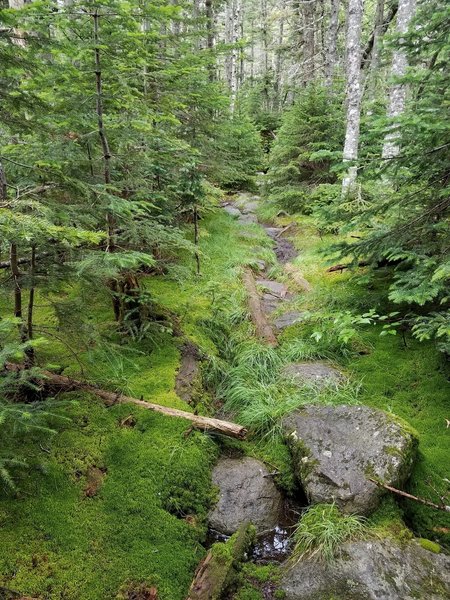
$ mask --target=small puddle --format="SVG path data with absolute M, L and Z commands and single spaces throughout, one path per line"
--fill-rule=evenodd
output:
M 290 503 L 286 501 L 280 521 L 274 528 L 257 534 L 255 543 L 248 558 L 257 563 L 280 562 L 284 561 L 290 553 L 292 540 L 292 536 L 303 509 L 300 507 L 293 507 Z M 230 537 L 211 528 L 209 528 L 204 546 L 208 549 L 214 543 L 227 541 Z

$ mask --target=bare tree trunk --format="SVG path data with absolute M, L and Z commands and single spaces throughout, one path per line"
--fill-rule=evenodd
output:
M 209 54 L 210 63 L 208 65 L 209 79 L 212 83 L 216 78 L 215 65 L 213 59 L 213 53 L 215 42 L 214 12 L 212 0 L 205 0 L 205 6 L 206 26 L 207 36 L 206 43 Z
M 394 1 L 386 15 L 384 15 L 384 3 L 382 0 L 378 0 L 377 11 L 379 11 L 376 16 L 374 29 L 368 40 L 365 48 L 362 54 L 361 63 L 361 69 L 365 69 L 372 61 L 375 41 L 380 39 L 386 32 L 390 24 L 396 15 L 398 8 L 398 4 Z M 378 17 L 381 12 L 382 21 L 381 25 L 377 30 L 376 26 Z M 377 62 L 379 57 L 379 47 L 376 52 L 377 56 Z M 381 7 L 383 11 L 380 11 Z
M 330 20 L 329 23 L 327 37 L 326 72 L 326 83 L 328 87 L 332 87 L 337 61 L 337 46 L 339 23 L 339 14 L 340 0 L 331 0 Z
M 1 161 L 0 162 L 0 197 L 1 201 L 6 202 L 7 198 L 7 182 L 6 173 L 3 165 Z
M 360 45 L 363 8 L 363 0 L 349 0 L 348 9 L 346 53 L 347 71 L 347 108 L 346 131 L 343 155 L 344 162 L 357 161 L 359 144 L 360 128 L 361 90 L 360 75 L 361 49 Z M 342 184 L 342 191 L 343 195 L 349 193 L 354 187 L 356 181 L 357 169 L 356 164 L 349 167 L 347 174 L 344 178 Z
M 18 320 L 18 328 L 21 342 L 24 343 L 27 341 L 27 333 L 25 324 L 23 320 L 22 305 L 22 290 L 20 282 L 20 273 L 18 263 L 18 252 L 16 243 L 10 243 L 10 262 L 11 274 L 14 285 L 14 315 Z
M 264 84 L 263 91 L 265 104 L 264 108 L 269 109 L 269 91 L 268 87 L 269 83 L 268 79 L 269 67 L 269 46 L 268 13 L 267 0 L 261 0 L 260 4 L 261 18 L 261 30 L 262 52 L 263 78 Z
M 196 203 L 193 210 L 194 228 L 194 244 L 196 249 L 195 251 L 196 267 L 196 271 L 197 275 L 200 275 L 200 264 L 199 247 L 198 249 L 199 243 L 199 238 L 198 215 L 198 209 Z
M 231 36 L 231 42 L 233 45 L 230 58 L 231 59 L 230 66 L 230 88 L 231 94 L 230 109 L 233 114 L 235 107 L 237 94 L 239 83 L 239 51 L 237 45 L 239 39 L 241 11 L 241 0 L 232 0 Z
M 275 65 L 274 90 L 274 109 L 279 109 L 281 102 L 281 82 L 282 78 L 283 58 L 284 30 L 284 18 L 282 14 L 279 19 L 278 41 L 277 45 Z M 282 11 L 284 8 L 284 0 L 281 5 Z
M 27 314 L 27 334 L 28 340 L 32 340 L 34 335 L 33 326 L 34 301 L 35 297 L 35 284 L 36 258 L 36 245 L 33 243 L 31 251 L 31 259 L 29 275 L 30 277 L 30 287 Z M 35 355 L 33 346 L 26 349 L 27 363 L 28 367 L 34 366 L 35 360 Z
M 302 73 L 302 79 L 303 85 L 306 85 L 314 79 L 315 75 L 316 58 L 315 29 L 316 5 L 316 0 L 301 0 L 301 13 L 303 20 L 303 50 Z
M 94 24 L 94 44 L 96 87 L 96 105 L 98 132 L 101 143 L 103 155 L 104 181 L 106 185 L 111 185 L 111 168 L 110 164 L 111 156 L 108 140 L 104 129 L 103 112 L 103 100 L 102 77 L 100 51 L 99 30 L 100 22 L 100 16 L 96 8 L 93 14 Z M 113 215 L 108 211 L 106 216 L 107 230 L 107 251 L 111 252 L 115 249 L 114 228 L 115 224 Z
M 388 117 L 393 120 L 392 130 L 385 137 L 382 154 L 382 158 L 391 158 L 397 155 L 400 149 L 398 144 L 398 140 L 400 133 L 394 120 L 403 113 L 405 107 L 407 88 L 404 83 L 394 82 L 391 87 L 389 95 L 389 100 Z M 416 0 L 399 0 L 397 15 L 397 33 L 402 34 L 407 33 L 411 19 L 414 15 L 416 7 Z M 408 66 L 407 56 L 403 49 L 397 48 L 393 54 L 391 71 L 391 75 L 394 80 L 402 77 L 405 73 Z

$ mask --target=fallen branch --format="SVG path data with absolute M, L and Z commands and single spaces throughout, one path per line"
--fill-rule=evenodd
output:
M 268 345 L 275 347 L 279 344 L 272 328 L 268 322 L 262 308 L 254 277 L 250 269 L 245 269 L 243 276 L 243 281 L 248 294 L 248 303 L 252 319 L 255 326 L 257 336 L 265 340 Z
M 334 265 L 328 268 L 326 272 L 332 272 L 341 271 L 341 272 L 346 269 L 350 268 L 354 266 L 352 263 L 348 263 L 350 264 L 340 264 Z M 356 265 L 359 267 L 364 267 L 369 266 L 370 263 L 366 261 L 361 261 Z
M 214 545 L 199 565 L 195 573 L 193 581 L 189 590 L 188 600 L 218 600 L 225 597 L 225 593 L 232 583 L 235 576 L 246 553 L 254 540 L 254 528 L 246 522 L 239 527 L 237 532 L 223 546 L 232 546 L 230 553 L 214 553 Z
M 430 507 L 447 512 L 450 512 L 450 506 L 443 504 L 439 505 L 430 501 L 413 495 L 393 487 L 388 485 L 373 478 L 368 477 L 368 480 L 372 482 L 378 486 L 383 488 L 391 492 Z
M 107 406 L 124 403 L 134 404 L 143 408 L 168 416 L 182 418 L 192 422 L 194 427 L 203 431 L 209 431 L 219 433 L 233 438 L 242 439 L 246 437 L 247 431 L 245 428 L 235 423 L 213 418 L 198 415 L 177 409 L 163 406 L 132 397 L 127 396 L 119 392 L 112 392 L 99 388 L 93 384 L 73 379 L 62 375 L 58 375 L 48 371 L 41 370 L 43 384 L 59 391 L 73 391 L 77 390 L 84 391 L 94 394 L 102 399 Z M 7 363 L 4 368 L 10 372 L 17 372 L 25 369 L 24 365 L 20 365 Z
M 296 225 L 296 223 L 294 222 L 292 222 L 278 232 L 275 236 L 275 238 L 279 238 L 287 231 L 292 227 Z

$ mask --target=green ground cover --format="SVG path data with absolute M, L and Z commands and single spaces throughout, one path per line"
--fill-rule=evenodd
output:
M 71 419 L 55 425 L 62 431 L 51 438 L 45 433 L 30 432 L 10 441 L 30 467 L 15 473 L 19 492 L 0 495 L 0 585 L 43 598 L 88 599 L 121 597 L 128 586 L 144 583 L 157 586 L 161 600 L 183 599 L 195 568 L 204 553 L 205 517 L 215 494 L 210 481 L 210 470 L 220 450 L 260 457 L 279 470 L 278 483 L 291 493 L 296 489 L 287 449 L 273 427 L 243 444 L 196 433 L 185 436 L 187 423 L 123 404 L 108 409 L 87 394 L 71 393 L 59 399 L 56 411 Z M 274 360 L 278 366 L 292 358 L 324 357 L 337 363 L 352 379 L 351 399 L 389 411 L 408 421 L 419 432 L 419 455 L 408 490 L 426 497 L 433 497 L 429 483 L 441 491 L 446 486 L 448 371 L 443 359 L 431 344 L 421 344 L 401 335 L 380 337 L 380 326 L 347 323 L 345 311 L 362 312 L 374 307 L 381 313 L 376 289 L 367 290 L 349 273 L 326 274 L 322 250 L 330 239 L 319 237 L 310 218 L 299 217 L 295 241 L 300 253 L 295 263 L 315 288 L 311 294 L 299 294 L 296 305 L 313 317 L 284 331 Z M 158 305 L 176 315 L 181 331 L 210 357 L 205 361 L 204 378 L 209 390 L 221 386 L 225 403 L 231 388 L 245 381 L 249 371 L 259 373 L 256 384 L 265 383 L 261 395 L 255 394 L 255 381 L 247 391 L 247 409 L 272 393 L 272 404 L 265 403 L 260 418 L 269 422 L 279 414 L 277 398 L 284 401 L 288 393 L 279 394 L 280 383 L 263 350 L 251 340 L 252 333 L 239 276 L 240 268 L 262 257 L 274 264 L 269 240 L 258 226 L 246 227 L 252 237 L 242 237 L 242 227 L 220 211 L 201 222 L 202 276 L 195 277 L 192 257 L 183 257 L 172 279 L 149 277 L 144 282 Z M 77 352 L 78 361 L 67 351 L 66 342 L 77 349 L 78 333 L 66 331 L 62 342 L 48 334 L 49 343 L 39 352 L 43 365 L 66 365 L 66 373 L 79 374 L 79 359 L 89 378 L 150 401 L 190 410 L 175 394 L 174 387 L 183 338 L 173 337 L 169 331 L 156 332 L 149 342 L 134 342 L 130 346 L 103 344 Z M 445 543 L 450 522 L 447 515 L 410 502 L 400 504 L 409 524 L 418 535 Z M 112 315 L 106 297 L 94 293 L 87 316 L 111 342 Z M 373 520 L 386 531 L 398 534 L 398 511 L 391 499 Z M 93 498 L 85 495 L 91 467 L 105 471 L 100 488 Z M 250 573 L 238 598 L 258 598 L 257 571 Z M 36 314 L 37 325 L 49 321 L 49 308 L 44 306 Z M 214 411 L 212 394 L 206 392 L 200 409 Z M 351 396 L 328 397 L 318 400 L 344 402 Z M 131 414 L 135 422 L 133 428 L 121 423 Z M 342 322 L 335 324 L 330 314 L 343 313 Z M 344 328 L 351 330 L 346 342 L 341 334 Z M 2 298 L 2 312 L 7 311 L 7 300 Z M 288 281 L 278 266 L 274 271 Z M 239 418 L 239 409 L 228 413 Z M 66 293 L 76 295 L 76 287 Z

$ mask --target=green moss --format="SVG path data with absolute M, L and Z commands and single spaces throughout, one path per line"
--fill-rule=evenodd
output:
M 423 538 L 418 538 L 417 540 L 421 547 L 429 551 L 437 554 L 441 552 L 441 549 L 440 545 L 430 540 Z
M 281 577 L 281 568 L 278 564 L 259 565 L 252 563 L 246 563 L 241 571 L 238 588 L 233 600 L 262 600 L 267 597 L 267 590 L 270 590 L 271 597 L 282 599 L 285 596 L 284 591 L 278 588 Z
M 401 510 L 392 496 L 387 496 L 382 501 L 379 507 L 376 511 L 370 518 L 368 522 L 368 526 L 371 532 L 377 536 L 384 537 L 390 537 L 394 538 L 400 542 L 406 542 L 412 539 L 412 532 L 406 526 L 403 520 L 403 515 Z

